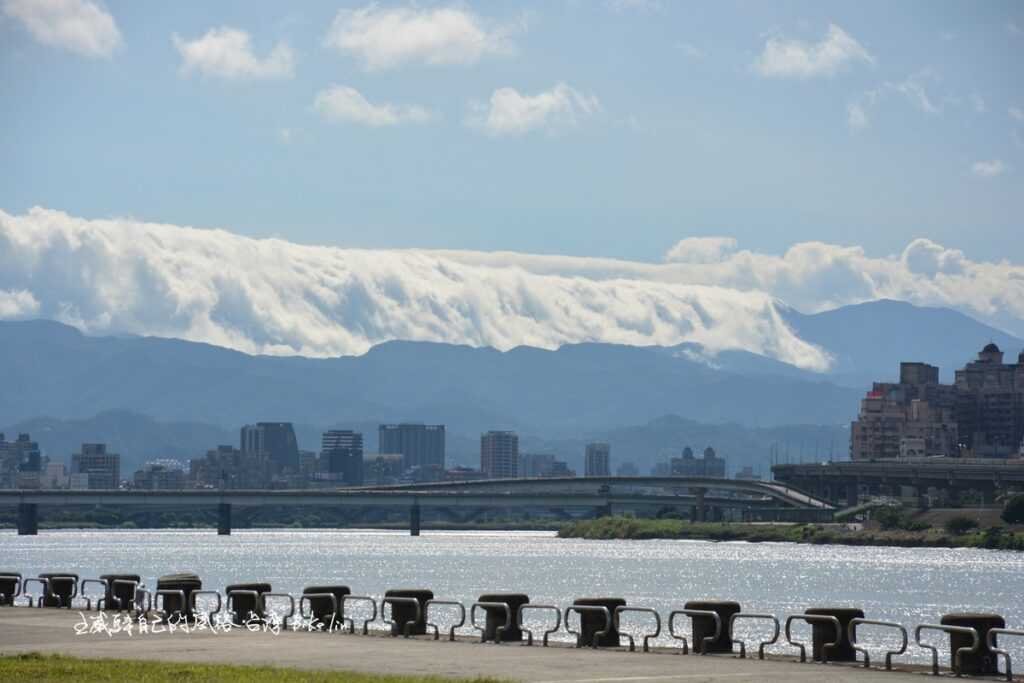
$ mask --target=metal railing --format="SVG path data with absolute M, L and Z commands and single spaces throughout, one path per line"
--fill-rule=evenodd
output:
M 160 599 L 164 597 L 163 604 L 165 608 L 167 596 L 177 596 L 180 601 L 180 608 L 176 610 L 179 619 L 183 618 L 187 612 L 186 605 L 185 591 L 180 589 L 158 589 L 153 594 L 151 609 L 159 614 L 163 620 L 169 619 L 169 615 L 165 609 L 161 609 L 161 603 Z
M 578 605 L 571 605 L 564 610 L 563 620 L 566 630 L 569 634 L 577 636 L 577 647 L 581 647 L 582 627 L 582 618 L 584 613 L 596 613 L 603 614 L 605 618 L 605 624 L 604 628 L 595 632 L 593 636 L 591 647 L 596 649 L 601 638 L 606 636 L 611 632 L 613 625 L 613 621 L 611 612 L 606 606 Z M 580 616 L 581 624 L 580 631 L 573 631 L 570 626 L 570 621 L 569 616 L 571 612 L 577 612 Z
M 412 627 L 422 619 L 422 608 L 418 599 L 410 597 L 386 596 L 381 601 L 381 617 L 383 621 L 401 630 L 404 638 L 410 637 Z M 405 620 L 403 629 L 394 618 L 394 607 L 396 604 L 401 605 L 409 605 L 415 607 L 415 617 L 411 620 Z M 392 619 L 387 619 L 385 607 L 388 603 L 392 605 L 391 613 Z
M 1012 681 L 1013 677 L 1012 672 L 1012 664 L 1011 657 L 1008 651 L 1004 649 L 998 648 L 995 641 L 998 635 L 1015 636 L 1019 637 L 1024 636 L 1024 630 L 1020 630 L 1001 628 L 990 629 L 986 637 L 986 643 L 989 649 L 994 654 L 997 664 L 999 655 L 1004 656 L 1006 661 L 1005 674 L 1005 680 Z
M 0 574 L 0 581 L 14 581 L 15 585 L 14 592 L 10 595 L 0 593 L 0 606 L 6 605 L 9 601 L 10 606 L 15 606 L 15 601 L 21 594 L 23 582 L 22 577 L 18 575 L 14 575 Z
M 928 630 L 943 632 L 950 634 L 971 635 L 973 646 L 958 648 L 953 656 L 954 664 L 954 673 L 960 676 L 961 662 L 963 654 L 973 654 L 977 652 L 981 644 L 980 638 L 977 630 L 969 627 L 929 624 L 922 624 L 917 626 L 914 633 L 916 644 L 923 649 L 930 650 L 932 655 L 932 675 L 939 675 L 938 652 L 936 646 L 921 642 L 921 632 Z
M 331 601 L 331 615 L 330 620 L 326 627 L 328 631 L 333 632 L 335 629 L 339 603 L 338 598 L 334 593 L 303 593 L 300 597 L 298 602 L 299 608 L 300 619 L 306 620 L 311 628 L 319 622 L 313 610 L 312 601 L 315 599 L 327 599 Z M 303 608 L 308 600 L 310 605 L 310 610 L 308 615 Z M 343 624 L 337 627 L 342 628 Z
M 785 624 L 785 639 L 791 645 L 798 648 L 800 652 L 800 663 L 806 662 L 806 643 L 792 640 L 791 626 L 794 621 L 804 621 L 812 626 L 816 623 L 827 623 L 833 625 L 835 633 L 835 641 L 822 644 L 821 652 L 822 664 L 828 663 L 828 650 L 837 648 L 842 640 L 843 634 L 840 622 L 835 616 L 827 615 L 818 615 L 798 614 L 787 617 Z
M 378 611 L 377 602 L 372 598 L 368 596 L 346 595 L 341 598 L 342 611 L 346 612 L 345 607 L 347 603 L 352 602 L 369 603 L 372 608 L 372 613 L 371 617 L 363 621 L 362 630 L 362 635 L 367 635 L 369 624 L 376 620 L 378 615 Z M 355 634 L 355 622 L 354 617 L 346 616 L 342 620 L 342 626 L 348 621 L 349 627 L 349 634 Z
M 731 614 L 729 624 L 729 633 L 734 636 L 734 626 L 736 621 L 740 619 L 759 620 L 771 621 L 773 625 L 773 634 L 771 640 L 760 641 L 758 644 L 758 660 L 765 660 L 765 648 L 770 645 L 776 644 L 780 635 L 781 627 L 778 618 L 771 614 L 761 613 L 744 613 L 740 612 Z M 733 637 L 731 642 L 740 646 L 740 658 L 746 658 L 746 645 L 744 640 Z
M 427 627 L 433 628 L 434 634 L 434 641 L 439 640 L 439 628 L 437 624 L 429 621 L 431 606 L 444 606 L 457 607 L 459 612 L 460 618 L 458 622 L 450 626 L 448 633 L 448 640 L 451 642 L 455 641 L 455 632 L 457 628 L 464 626 L 466 619 L 466 611 L 464 605 L 456 601 L 438 600 L 430 599 L 425 604 L 425 619 L 427 619 Z
M 30 577 L 23 580 L 22 585 L 24 596 L 27 600 L 27 606 L 32 607 L 36 606 L 41 607 L 44 598 L 49 592 L 49 580 L 45 578 Z M 41 592 L 39 596 L 29 595 L 28 586 L 32 583 L 36 583 L 40 584 Z
M 533 631 L 527 628 L 523 622 L 523 613 L 527 610 L 535 610 L 554 611 L 556 618 L 554 627 L 543 632 L 543 636 L 542 643 L 544 647 L 548 646 L 549 635 L 555 633 L 560 629 L 562 622 L 562 613 L 561 609 L 553 605 L 533 604 L 524 604 L 519 607 L 517 618 L 517 627 L 527 634 L 526 646 L 532 646 L 534 638 Z
M 293 596 L 289 593 L 271 592 L 265 592 L 260 594 L 259 601 L 260 611 L 265 615 L 269 612 L 268 607 L 268 598 L 274 598 L 287 599 L 289 606 L 289 612 L 283 616 L 281 622 L 283 629 L 287 630 L 290 619 L 294 618 L 295 610 L 295 601 Z
M 218 591 L 210 590 L 193 590 L 189 596 L 189 601 L 190 611 L 195 614 L 198 610 L 198 598 L 201 596 L 212 596 L 216 598 L 216 610 L 204 612 L 207 623 L 212 621 L 213 616 L 221 612 L 223 604 L 221 595 Z
M 709 647 L 722 636 L 722 623 L 720 615 L 716 612 L 708 610 L 681 609 L 670 612 L 668 619 L 669 632 L 672 638 L 682 642 L 682 654 L 686 655 L 689 654 L 689 647 L 687 638 L 676 633 L 674 627 L 674 621 L 677 616 L 685 616 L 691 619 L 695 618 L 710 618 L 714 620 L 715 626 L 715 631 L 713 635 L 704 637 L 700 649 L 700 654 L 705 654 Z
M 617 606 L 614 612 L 614 624 L 619 633 L 627 638 L 629 642 L 629 652 L 635 652 L 635 642 L 632 634 L 622 632 L 620 625 L 620 616 L 624 613 L 635 613 L 650 614 L 654 616 L 655 622 L 655 629 L 653 633 L 644 634 L 642 648 L 643 652 L 649 652 L 649 641 L 660 636 L 662 628 L 661 618 L 659 614 L 656 610 L 650 608 L 621 606 Z
M 848 623 L 847 633 L 850 644 L 855 651 L 863 653 L 864 657 L 864 668 L 870 667 L 870 655 L 868 649 L 857 644 L 856 635 L 856 628 L 860 625 L 867 625 L 878 626 L 897 630 L 901 633 L 902 641 L 900 648 L 896 650 L 888 650 L 884 653 L 885 659 L 885 670 L 891 671 L 892 665 L 892 657 L 906 653 L 908 642 L 908 633 L 906 628 L 899 623 L 873 620 L 862 618 L 854 618 Z
M 83 579 L 80 583 L 80 596 L 86 603 L 86 611 L 92 611 L 92 598 L 85 594 L 87 585 L 92 584 L 97 584 L 101 586 L 103 590 L 103 595 L 97 596 L 96 609 L 100 610 L 100 604 L 104 602 L 109 587 L 106 579 Z
M 500 609 L 504 611 L 505 617 L 505 623 L 496 628 L 494 636 L 494 642 L 500 645 L 502 642 L 502 634 L 512 626 L 512 611 L 509 604 L 504 602 L 483 601 L 485 602 L 474 602 L 471 607 L 470 612 L 470 623 L 473 628 L 481 632 L 481 643 L 486 642 L 486 628 L 478 625 L 475 618 L 477 608 L 481 608 L 485 610 L 492 609 Z

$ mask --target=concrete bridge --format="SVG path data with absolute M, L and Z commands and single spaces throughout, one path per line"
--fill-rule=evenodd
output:
M 408 510 L 410 533 L 419 535 L 423 508 L 458 514 L 460 510 L 468 520 L 478 511 L 500 509 L 588 510 L 600 514 L 612 514 L 617 510 L 685 510 L 695 521 L 720 518 L 725 510 L 739 511 L 740 516 L 799 521 L 820 521 L 831 518 L 834 507 L 802 492 L 773 484 L 704 478 L 599 477 L 591 478 L 490 480 L 486 481 L 421 484 L 373 488 L 348 488 L 329 490 L 187 490 L 161 491 L 125 490 L 0 490 L 0 505 L 18 506 L 18 533 L 31 536 L 38 532 L 38 507 L 96 505 L 139 506 L 151 508 L 202 507 L 218 509 L 218 534 L 230 534 L 234 507 L 267 507 L 328 506 L 336 508 Z

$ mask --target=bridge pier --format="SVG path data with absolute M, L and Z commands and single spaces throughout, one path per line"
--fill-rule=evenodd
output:
M 31 503 L 19 503 L 18 508 L 18 535 L 38 535 L 38 508 L 37 504 Z
M 410 536 L 419 536 L 421 528 L 421 511 L 418 503 L 414 503 L 410 508 Z
M 232 505 L 229 503 L 218 503 L 218 535 L 231 535 L 232 510 Z
M 706 489 L 702 488 L 697 488 L 693 490 L 695 498 L 695 503 L 691 517 L 691 521 L 702 522 L 706 521 L 706 506 L 705 501 Z

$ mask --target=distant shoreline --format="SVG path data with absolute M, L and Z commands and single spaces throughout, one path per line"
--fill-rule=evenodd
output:
M 955 535 L 936 528 L 919 531 L 895 530 L 851 530 L 840 524 L 762 524 L 740 523 L 696 523 L 675 519 L 647 519 L 627 517 L 603 517 L 598 519 L 576 521 L 562 525 L 558 532 L 558 538 L 600 540 L 657 540 L 661 539 L 723 541 L 770 542 L 788 542 L 819 545 L 845 545 L 852 546 L 981 548 L 1024 551 L 1024 533 L 996 528 Z

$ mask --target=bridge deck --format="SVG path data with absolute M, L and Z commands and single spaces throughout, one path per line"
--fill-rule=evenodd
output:
M 0 654 L 47 652 L 87 658 L 113 658 L 262 665 L 303 669 L 344 670 L 373 673 L 435 675 L 457 677 L 485 676 L 528 682 L 590 683 L 700 681 L 761 681 L 788 683 L 792 681 L 893 682 L 921 680 L 919 674 L 864 670 L 850 665 L 825 667 L 776 657 L 763 661 L 722 656 L 679 656 L 663 652 L 648 654 L 551 647 L 481 644 L 465 640 L 456 642 L 314 633 L 252 633 L 236 630 L 229 633 L 192 632 L 136 635 L 75 635 L 74 625 L 82 620 L 76 612 L 50 609 L 0 608 Z

